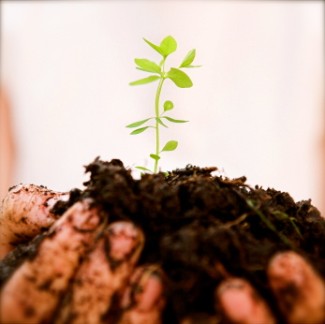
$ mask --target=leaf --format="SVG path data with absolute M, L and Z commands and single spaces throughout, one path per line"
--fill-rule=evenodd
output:
M 160 159 L 160 156 L 155 154 L 150 154 L 150 157 L 155 160 L 156 160 L 156 161 Z
M 175 84 L 177 86 L 181 88 L 187 88 L 192 87 L 193 84 L 191 80 L 188 75 L 184 72 L 180 70 L 175 68 L 171 68 L 169 72 L 167 74 L 167 78 L 170 78 Z
M 174 105 L 172 101 L 168 100 L 166 102 L 165 100 L 163 107 L 165 112 L 169 110 L 172 110 L 174 107 Z
M 143 59 L 137 58 L 134 60 L 139 69 L 144 71 L 156 73 L 160 74 L 161 72 L 161 68 L 154 62 L 147 59 Z
M 136 85 L 141 85 L 153 82 L 159 79 L 160 79 L 160 77 L 155 75 L 154 75 L 141 79 L 137 80 L 129 83 L 129 85 L 133 86 Z
M 163 116 L 165 117 L 161 117 L 164 118 L 171 122 L 176 123 L 185 123 L 189 121 L 176 119 L 166 116 Z
M 165 57 L 172 53 L 176 51 L 177 47 L 177 43 L 175 39 L 171 36 L 168 36 L 164 38 L 160 44 L 160 48 L 162 51 Z
M 135 168 L 140 170 L 142 171 L 151 172 L 149 173 L 153 172 L 149 169 L 145 167 L 141 166 L 136 166 Z
M 176 149 L 178 145 L 178 142 L 174 140 L 170 140 L 172 141 L 168 141 L 165 145 L 161 151 L 163 152 L 164 151 L 172 151 Z
M 149 128 L 149 126 L 145 126 L 147 127 L 144 127 L 136 129 L 129 134 L 134 135 L 135 135 L 139 134 L 143 132 L 147 129 Z
M 156 121 L 161 125 L 164 127 L 168 128 L 168 126 L 164 123 L 163 122 L 161 119 L 162 118 L 156 118 Z
M 160 46 L 154 44 L 148 40 L 144 38 L 144 40 L 146 43 L 160 54 L 163 56 L 165 56 L 163 51 L 160 47 Z
M 138 127 L 142 125 L 151 119 L 152 118 L 149 118 L 142 120 L 129 124 L 125 127 L 130 128 Z
M 185 67 L 189 67 L 193 61 L 195 57 L 196 53 L 196 51 L 197 50 L 193 49 L 189 51 L 183 60 L 180 66 L 179 66 L 180 68 Z

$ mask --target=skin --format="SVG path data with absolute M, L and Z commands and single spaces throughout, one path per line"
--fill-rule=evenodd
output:
M 164 274 L 158 265 L 146 265 L 136 268 L 136 263 L 144 243 L 143 233 L 130 222 L 115 222 L 105 228 L 101 219 L 101 212 L 95 208 L 91 208 L 87 200 L 73 205 L 59 220 L 55 220 L 50 230 L 51 234 L 43 240 L 35 257 L 24 262 L 3 287 L 0 293 L 0 323 L 36 323 L 47 322 L 55 318 L 54 323 L 79 323 L 156 324 L 161 323 L 161 314 L 165 306 L 164 283 Z M 325 284 L 320 276 L 303 257 L 294 252 L 282 252 L 274 256 L 270 261 L 267 271 L 269 284 L 274 293 L 275 298 L 279 301 L 278 306 L 287 323 L 307 323 L 318 324 L 325 323 Z M 229 323 L 277 323 L 266 302 L 246 279 L 233 277 L 222 267 L 225 279 L 216 289 L 215 302 L 218 315 L 194 314 L 182 320 L 181 324 L 209 324 L 223 323 L 225 318 Z M 43 206 L 30 208 L 30 218 L 42 226 L 46 221 L 50 209 Z M 24 194 L 18 202 L 18 210 L 27 208 L 30 204 L 29 196 Z M 1 230 L 10 228 L 5 222 L 11 222 L 13 218 L 2 218 Z M 12 245 L 12 239 L 16 235 L 7 235 L 3 241 L 4 245 Z M 10 206 L 7 202 L 2 208 L 2 215 L 6 215 L 4 208 Z M 35 203 L 39 201 L 44 205 L 44 199 L 35 199 Z M 15 225 L 10 231 L 15 234 Z M 21 228 L 17 225 L 17 232 L 21 232 Z M 44 213 L 37 213 L 40 208 Z
M 157 310 L 152 309 L 148 310 L 140 309 L 141 316 L 137 315 L 139 311 L 136 303 L 126 307 L 121 305 L 124 292 L 130 284 L 129 280 L 133 273 L 138 259 L 144 244 L 144 237 L 142 231 L 129 222 L 120 222 L 112 223 L 105 230 L 101 211 L 91 206 L 90 201 L 85 201 L 74 204 L 61 218 L 53 220 L 49 235 L 42 241 L 34 258 L 26 261 L 20 266 L 5 284 L 0 292 L 0 323 L 36 323 L 51 322 L 54 317 L 54 323 L 118 323 L 122 322 L 133 323 L 133 317 L 137 318 L 135 323 L 159 323 L 161 307 Z M 12 191 L 9 195 L 14 195 L 14 200 L 18 209 L 14 220 L 19 220 L 24 213 L 19 211 L 29 211 L 29 216 L 39 228 L 35 233 L 39 233 L 41 227 L 48 223 L 48 219 L 51 215 L 49 206 L 44 206 L 43 188 L 34 188 L 26 193 L 25 188 L 20 186 Z M 162 284 L 155 285 L 149 284 L 143 290 L 147 300 L 156 300 L 162 298 Z M 117 302 L 118 318 L 105 320 L 104 315 L 110 312 L 110 308 L 116 307 L 116 303 L 112 305 L 114 296 Z M 2 206 L 2 215 L 14 215 L 14 205 L 5 202 Z M 12 246 L 12 239 L 16 235 L 6 235 L 3 241 L 4 245 Z M 12 232 L 21 232 L 19 221 L 12 223 Z M 2 228 L 7 228 L 7 222 L 12 222 L 12 217 L 3 217 Z M 29 230 L 25 226 L 24 233 Z M 37 192 L 35 197 L 31 192 Z M 136 279 L 131 284 L 135 285 Z M 20 199 L 16 198 L 16 192 Z
M 277 253 L 270 261 L 267 271 L 268 278 L 270 286 L 278 302 L 278 306 L 288 324 L 306 323 L 311 324 L 320 324 L 325 323 L 325 285 L 324 281 L 320 276 L 303 257 L 292 251 Z M 242 324 L 255 323 L 276 323 L 275 319 L 264 300 L 257 293 L 248 281 L 238 278 L 229 278 L 222 283 L 216 290 L 217 307 L 231 323 L 238 323 Z
M 0 309 L 0 323 L 38 323 L 49 322 L 55 309 L 59 302 L 61 297 L 68 287 L 69 282 L 77 268 L 81 257 L 85 252 L 87 248 L 94 238 L 100 221 L 99 212 L 95 209 L 90 208 L 89 203 L 85 201 L 77 203 L 64 214 L 55 224 L 52 229 L 52 234 L 42 241 L 37 254 L 32 260 L 25 261 L 16 271 L 10 279 L 4 286 L 1 292 Z
M 67 301 L 61 310 L 56 320 L 56 323 L 101 323 L 103 318 L 110 308 L 113 295 L 117 293 L 125 288 L 130 275 L 133 271 L 136 262 L 142 249 L 144 241 L 144 237 L 142 231 L 129 222 L 117 222 L 110 225 L 102 236 L 96 243 L 94 248 L 87 256 L 79 268 L 74 278 L 70 294 Z
M 67 198 L 69 194 L 56 192 L 40 186 L 32 185 L 24 185 L 20 184 L 10 189 L 0 205 L 0 226 L 1 230 L 0 237 L 0 260 L 18 244 L 23 242 L 27 242 L 38 234 L 52 226 L 57 219 L 57 217 L 49 211 L 56 201 Z
M 277 299 L 281 301 L 279 304 L 280 309 L 285 316 L 287 323 L 306 323 L 310 324 L 325 323 L 325 283 L 303 257 L 295 253 L 289 251 L 275 256 L 271 261 L 268 268 L 268 274 L 270 285 Z
M 233 323 L 250 324 L 257 324 L 261 323 L 268 324 L 275 324 L 276 321 L 266 303 L 259 295 L 253 287 L 246 280 L 238 278 L 229 278 L 220 284 L 216 292 L 216 299 L 219 304 L 218 306 L 229 320 Z
M 163 273 L 159 266 L 155 265 L 147 265 L 136 269 L 130 281 L 130 285 L 124 294 L 121 305 L 124 311 L 119 321 L 119 324 L 157 324 L 161 323 L 161 313 L 165 305 L 165 301 L 163 285 Z

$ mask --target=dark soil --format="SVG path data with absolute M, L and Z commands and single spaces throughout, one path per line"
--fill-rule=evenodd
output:
M 77 200 L 90 197 L 109 213 L 109 222 L 117 220 L 131 220 L 141 227 L 145 233 L 146 243 L 139 263 L 159 263 L 167 274 L 167 305 L 164 316 L 165 323 L 177 323 L 178 319 L 191 313 L 216 314 L 213 295 L 215 288 L 220 282 L 228 274 L 248 279 L 269 302 L 275 313 L 278 313 L 266 279 L 266 266 L 269 260 L 277 251 L 294 250 L 305 256 L 325 278 L 325 221 L 310 200 L 295 202 L 288 193 L 256 186 L 254 188 L 248 185 L 245 177 L 234 179 L 211 175 L 217 168 L 202 168 L 191 166 L 170 172 L 167 176 L 163 173 L 155 174 L 144 174 L 138 181 L 131 176 L 131 171 L 125 168 L 120 160 L 105 162 L 98 159 L 86 166 L 86 172 L 90 172 L 90 180 L 85 183 L 85 190 L 72 189 L 70 202 L 57 204 L 54 208 L 57 214 L 61 214 Z
M 249 279 L 277 312 L 267 283 L 265 270 L 270 257 L 280 250 L 294 250 L 305 256 L 324 277 L 325 275 L 325 221 L 309 200 L 296 203 L 289 194 L 272 189 L 264 189 L 258 186 L 253 188 L 246 184 L 246 178 L 231 179 L 211 174 L 217 168 L 202 168 L 191 166 L 164 174 L 144 174 L 140 180 L 135 180 L 119 160 L 105 162 L 97 159 L 86 167 L 86 172 L 90 172 L 90 180 L 85 183 L 86 190 L 74 190 L 70 203 L 86 197 L 91 197 L 108 212 L 110 221 L 125 219 L 130 219 L 141 227 L 145 233 L 146 243 L 139 263 L 159 263 L 166 272 L 168 281 L 168 303 L 165 313 L 166 322 L 171 323 L 190 313 L 215 313 L 213 298 L 215 288 L 224 277 L 225 273 Z M 56 205 L 57 210 L 63 213 L 67 205 Z

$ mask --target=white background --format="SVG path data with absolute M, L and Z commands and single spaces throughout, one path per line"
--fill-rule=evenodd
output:
M 150 132 L 131 137 L 125 125 L 153 114 L 154 95 L 157 83 L 132 88 L 127 83 L 147 75 L 135 69 L 133 58 L 144 57 L 158 61 L 160 56 L 144 43 L 143 36 L 157 44 L 167 35 L 172 35 L 178 42 L 178 51 L 170 57 L 170 65 L 178 65 L 189 49 L 197 48 L 196 64 L 201 64 L 202 68 L 187 70 L 194 83 L 193 89 L 179 89 L 169 82 L 163 90 L 163 99 L 174 100 L 175 110 L 170 113 L 172 117 L 190 120 L 187 124 L 173 124 L 168 130 L 162 129 L 163 142 L 173 138 L 180 142 L 177 151 L 162 155 L 161 168 L 165 170 L 184 166 L 189 163 L 201 166 L 218 166 L 228 177 L 247 176 L 248 183 L 290 192 L 295 200 L 311 198 L 315 206 L 322 207 L 321 175 L 322 170 L 321 153 L 324 128 L 324 14 L 323 1 L 147 1 L 2 1 L 1 24 L 1 81 L 7 89 L 12 103 L 17 149 L 14 184 L 19 182 L 42 184 L 54 189 L 63 191 L 82 186 L 85 177 L 83 166 L 99 156 L 103 159 L 120 158 L 128 168 L 140 164 L 151 166 L 151 159 L 147 156 L 154 151 L 154 134 Z

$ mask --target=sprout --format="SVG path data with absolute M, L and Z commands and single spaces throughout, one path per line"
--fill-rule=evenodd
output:
M 143 40 L 152 48 L 162 56 L 162 60 L 158 64 L 150 60 L 143 58 L 135 58 L 136 69 L 152 74 L 150 76 L 131 82 L 130 85 L 142 85 L 157 81 L 159 81 L 155 96 L 154 109 L 154 116 L 134 122 L 126 126 L 129 128 L 136 128 L 129 134 L 134 135 L 140 134 L 150 128 L 155 129 L 155 151 L 149 155 L 154 161 L 154 166 L 152 170 L 142 166 L 137 166 L 141 171 L 158 173 L 159 169 L 158 167 L 162 152 L 174 151 L 178 145 L 178 141 L 174 140 L 169 140 L 161 149 L 160 136 L 160 126 L 168 127 L 167 123 L 183 123 L 188 122 L 185 120 L 175 119 L 167 115 L 168 112 L 174 109 L 174 103 L 170 100 L 166 100 L 161 108 L 160 98 L 163 84 L 168 79 L 172 81 L 178 88 L 190 88 L 193 84 L 189 76 L 183 71 L 181 69 L 186 68 L 199 67 L 192 65 L 196 54 L 195 48 L 189 51 L 181 63 L 178 68 L 171 67 L 167 73 L 165 70 L 165 63 L 168 56 L 177 50 L 177 41 L 171 36 L 167 36 L 161 41 L 160 45 L 156 45 L 146 39 Z

